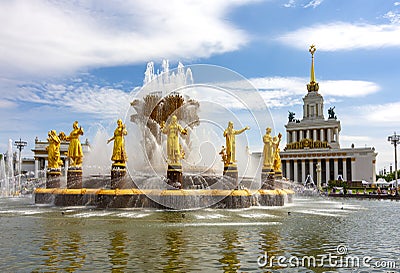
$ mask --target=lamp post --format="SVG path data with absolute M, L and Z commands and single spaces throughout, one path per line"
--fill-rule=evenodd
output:
M 394 146 L 395 163 L 394 166 L 395 171 L 395 175 L 396 195 L 397 193 L 398 185 L 397 178 L 398 180 L 397 173 L 397 145 L 400 141 L 400 135 L 397 135 L 395 131 L 394 134 L 394 135 L 388 137 L 388 141 L 390 141 Z
M 316 166 L 317 178 L 317 187 L 319 191 L 322 191 L 321 182 L 322 178 L 321 180 L 321 164 L 319 163 L 318 162 Z
M 18 181 L 18 189 L 21 190 L 21 153 L 23 149 L 27 144 L 27 142 L 26 141 L 22 141 L 20 137 L 20 140 L 15 141 L 14 144 L 18 149 L 19 151 L 19 161 L 18 166 L 19 164 L 18 171 L 19 176 Z

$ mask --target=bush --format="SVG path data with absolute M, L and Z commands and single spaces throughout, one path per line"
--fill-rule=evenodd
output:
M 347 182 L 340 180 L 330 180 L 328 183 L 328 188 L 332 189 L 334 187 L 343 187 L 344 191 L 347 187 Z

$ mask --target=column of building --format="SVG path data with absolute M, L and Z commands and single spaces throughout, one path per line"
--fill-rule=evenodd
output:
M 342 174 L 344 181 L 347 181 L 347 165 L 346 158 L 343 158 L 342 160 L 343 164 L 342 162 L 343 166 L 343 174 Z
M 285 177 L 289 179 L 290 179 L 291 175 L 290 170 L 290 160 L 286 160 L 286 172 Z
M 326 182 L 328 183 L 330 179 L 330 164 L 329 159 L 325 159 L 326 173 Z
M 335 181 L 338 177 L 338 160 L 336 157 L 334 160 L 334 179 Z
M 351 179 L 354 180 L 355 178 L 355 173 L 354 175 L 355 167 L 355 160 L 356 160 L 355 158 L 351 158 Z
M 35 158 L 34 167 L 34 172 L 35 178 L 38 178 L 39 166 L 39 160 L 36 156 Z
M 309 168 L 310 176 L 313 178 L 314 182 L 315 184 L 316 182 L 316 177 L 314 177 L 314 167 L 313 160 L 310 160 L 309 163 Z
M 298 182 L 299 181 L 298 178 L 298 167 L 297 160 L 294 160 L 294 181 Z

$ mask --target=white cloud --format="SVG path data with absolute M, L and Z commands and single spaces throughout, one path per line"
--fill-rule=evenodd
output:
M 312 0 L 310 1 L 306 1 L 306 3 L 304 4 L 299 4 L 299 6 L 302 6 L 304 8 L 308 8 L 310 7 L 315 8 L 322 4 L 323 0 Z M 294 0 L 289 0 L 287 3 L 283 4 L 284 7 L 289 8 L 295 8 L 296 6 L 296 1 Z
M 56 107 L 62 112 L 68 113 L 95 114 L 97 119 L 122 117 L 128 109 L 131 98 L 129 93 L 111 86 L 100 86 L 88 83 L 85 79 L 83 83 L 78 81 L 69 83 L 61 82 L 56 83 L 52 82 L 33 83 L 21 85 L 17 88 L 19 95 L 13 99 L 13 103 L 33 103 L 40 107 L 47 105 L 52 107 Z
M 289 78 L 279 77 L 268 77 L 266 78 L 255 78 L 250 80 L 257 89 L 261 91 L 261 95 L 264 99 L 268 106 L 277 107 L 289 106 L 302 103 L 301 97 L 307 93 L 306 84 L 309 80 L 305 78 L 293 77 Z M 329 97 L 362 97 L 376 92 L 380 90 L 379 86 L 373 82 L 353 80 L 331 80 L 327 81 L 318 82 L 320 87 L 319 92 L 324 96 L 328 96 L 328 98 L 325 97 L 327 103 L 329 101 L 332 102 L 337 100 Z
M 361 24 L 354 24 L 342 22 L 333 22 L 335 23 L 315 25 L 308 27 L 304 27 L 294 31 L 285 33 L 276 38 L 276 40 L 289 46 L 301 49 L 307 48 L 311 44 L 318 44 L 318 50 L 326 51 L 347 50 L 353 50 L 362 48 L 371 49 L 375 49 L 385 47 L 400 47 L 400 25 L 393 25 L 387 24 L 383 25 Z
M 249 79 L 255 87 L 260 90 L 287 90 L 294 94 L 300 95 L 305 93 L 307 80 L 306 78 L 294 77 L 267 77 L 263 78 L 255 78 Z
M 49 73 L 72 72 L 80 68 L 143 62 L 151 59 L 172 58 L 192 58 L 207 57 L 214 54 L 237 50 L 248 41 L 246 34 L 226 19 L 227 11 L 250 1 L 211 1 L 206 5 L 201 1 L 169 1 L 155 0 L 150 3 L 146 0 L 118 1 L 91 1 L 77 2 L 57 1 L 0 1 L 0 16 L 2 23 L 0 30 L 0 73 L 5 74 L 25 73 L 37 75 L 45 75 Z
M 389 19 L 392 24 L 399 24 L 400 22 L 400 14 L 398 12 L 394 11 L 390 11 L 386 13 L 383 17 L 387 19 Z
M 284 4 L 283 6 L 287 8 L 292 8 L 296 6 L 295 1 L 296 0 L 289 0 L 289 2 Z
M 383 104 L 371 105 L 367 105 L 356 107 L 357 112 L 362 113 L 364 118 L 368 121 L 373 123 L 377 126 L 386 126 L 390 125 L 394 128 L 400 126 L 400 101 L 396 102 Z
M 380 87 L 376 83 L 367 81 L 351 80 L 337 80 L 333 81 L 329 80 L 330 81 L 321 81 L 319 85 L 320 85 L 321 94 L 325 95 L 343 97 L 360 97 L 375 93 L 379 91 Z
M 400 2 L 396 2 L 395 1 L 394 6 L 399 6 L 400 4 Z
M 309 8 L 310 7 L 315 8 L 319 6 L 323 1 L 324 0 L 313 0 L 311 1 L 303 7 L 305 8 Z
M 393 146 L 387 141 L 387 137 L 390 135 L 400 127 L 400 101 L 396 102 L 383 104 L 371 104 L 359 106 L 351 106 L 348 108 L 340 108 L 337 112 L 342 125 L 341 146 L 344 147 L 349 147 L 353 142 L 357 147 L 372 146 L 378 151 L 377 163 L 377 168 L 380 169 L 393 163 Z
M 306 86 L 309 81 L 309 78 L 293 77 L 265 77 L 263 78 L 255 78 L 249 79 L 249 82 L 245 80 L 241 81 L 229 82 L 218 85 L 228 89 L 234 94 L 239 94 L 243 98 L 250 107 L 259 104 L 258 96 L 251 95 L 253 91 L 257 89 L 268 107 L 284 107 L 302 104 L 302 98 L 307 92 Z M 340 98 L 361 97 L 380 91 L 380 86 L 373 82 L 357 80 L 328 80 L 319 82 L 320 87 L 319 91 L 325 98 L 325 104 L 331 104 L 340 101 Z M 222 92 L 220 97 L 213 93 L 205 99 L 222 102 L 226 105 L 230 104 L 233 108 L 243 108 L 243 104 L 233 100 L 228 102 L 226 98 L 226 94 Z
M 340 135 L 340 140 L 344 142 L 352 143 L 354 142 L 358 142 L 363 143 L 361 142 L 369 143 L 374 139 L 368 136 L 362 135 Z
M 12 108 L 16 106 L 17 105 L 13 102 L 8 100 L 1 100 L 0 98 L 0 108 Z

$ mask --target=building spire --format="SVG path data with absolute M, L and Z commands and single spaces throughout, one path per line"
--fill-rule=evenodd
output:
M 311 83 L 307 84 L 307 90 L 310 92 L 314 91 L 317 92 L 319 88 L 319 86 L 315 79 L 314 59 L 314 54 L 316 50 L 316 49 L 315 45 L 311 45 L 309 49 L 310 54 L 311 52 L 312 58 L 311 69 L 310 78 L 310 82 Z

